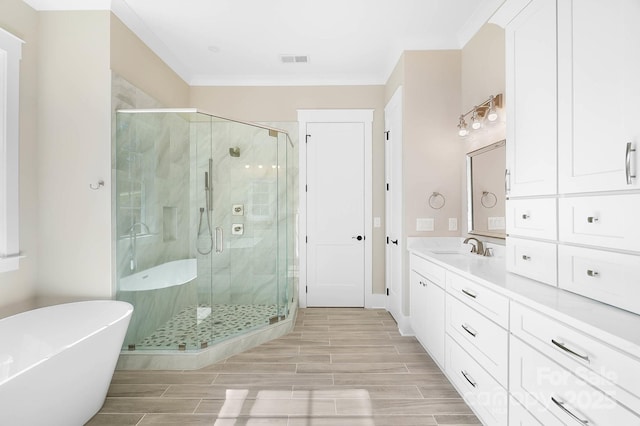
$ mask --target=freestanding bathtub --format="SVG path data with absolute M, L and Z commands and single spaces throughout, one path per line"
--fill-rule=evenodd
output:
M 85 424 L 103 405 L 133 309 L 131 305 L 125 302 L 104 300 L 70 303 L 42 308 L 22 313 L 0 320 L 0 425 L 52 425 L 69 426 Z

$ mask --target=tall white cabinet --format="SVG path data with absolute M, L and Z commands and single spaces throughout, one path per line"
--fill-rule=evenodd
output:
M 640 211 L 640 176 L 638 172 L 640 129 L 640 3 L 636 0 L 532 0 L 505 28 L 506 43 L 508 127 L 507 148 L 507 270 L 635 313 L 640 315 L 640 222 L 637 218 Z M 531 335 L 513 329 L 510 341 L 510 424 L 572 424 L 577 421 L 626 423 L 629 412 L 622 408 L 600 413 L 590 406 L 572 404 L 558 395 L 584 390 L 583 378 L 574 367 L 551 363 L 561 354 L 588 366 L 599 351 L 576 339 L 559 345 L 535 341 Z M 544 389 L 524 373 L 548 369 L 564 376 L 566 389 Z M 535 314 L 512 317 L 512 325 L 526 321 L 541 321 Z M 639 401 L 622 402 L 614 397 L 610 403 L 636 407 Z M 561 330 L 561 323 L 548 319 L 548 330 Z M 619 350 L 605 345 L 604 350 Z
M 558 4 L 558 110 L 559 160 L 559 193 L 574 193 L 617 190 L 640 189 L 640 179 L 631 177 L 636 175 L 640 132 L 640 29 L 640 2 L 632 0 L 599 1 L 595 0 L 560 0 Z

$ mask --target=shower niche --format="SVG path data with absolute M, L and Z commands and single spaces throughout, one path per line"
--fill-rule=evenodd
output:
M 193 109 L 161 110 L 120 110 L 116 112 L 115 165 L 115 217 L 116 277 L 117 299 L 133 302 L 135 309 L 123 349 L 139 351 L 197 351 L 219 342 L 266 326 L 289 315 L 294 293 L 291 269 L 294 256 L 292 142 L 286 131 L 260 125 L 229 120 Z

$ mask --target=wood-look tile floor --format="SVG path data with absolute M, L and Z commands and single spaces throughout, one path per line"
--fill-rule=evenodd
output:
M 216 425 L 338 426 L 481 425 L 478 420 L 437 366 L 414 338 L 401 336 L 393 319 L 386 311 L 349 308 L 309 308 L 299 310 L 294 330 L 286 336 L 196 371 L 115 371 L 104 407 L 87 425 Z

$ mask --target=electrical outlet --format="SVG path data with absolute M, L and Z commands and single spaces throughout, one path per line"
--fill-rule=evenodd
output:
M 457 218 L 449 218 L 448 221 L 448 230 L 451 231 L 455 231 L 458 229 Z
M 373 226 L 376 228 L 380 228 L 381 226 L 381 218 L 379 217 L 374 217 Z

